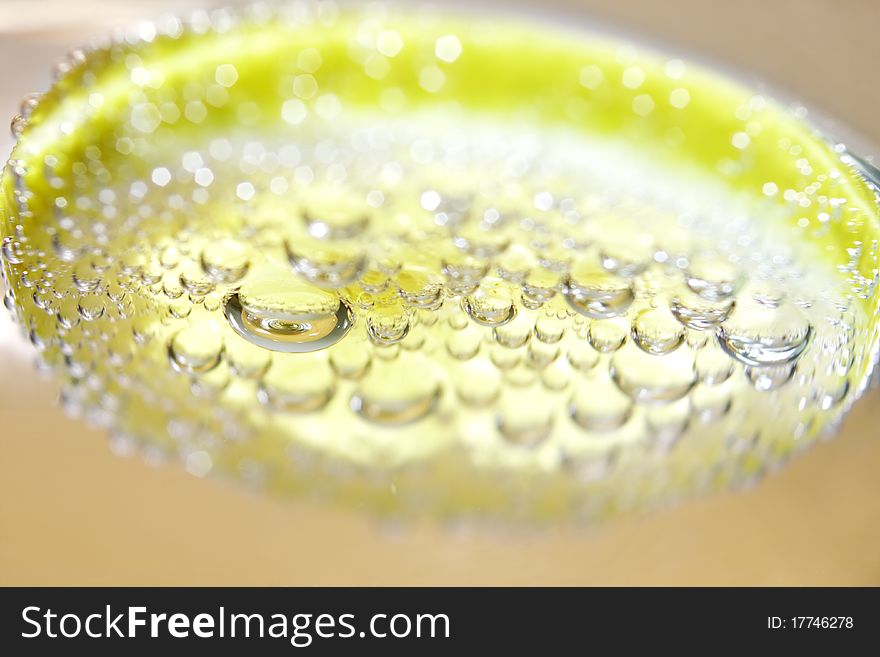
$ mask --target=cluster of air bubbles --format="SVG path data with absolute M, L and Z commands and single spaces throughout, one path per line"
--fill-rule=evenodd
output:
M 669 172 L 647 171 L 635 152 L 613 152 L 581 135 L 524 135 L 513 126 L 476 119 L 464 125 L 428 110 L 388 121 L 343 119 L 341 101 L 315 81 L 322 55 L 313 48 L 303 50 L 283 88 L 288 95 L 276 130 L 248 128 L 247 117 L 259 109 L 240 103 L 241 126 L 173 134 L 154 129 L 163 120 L 201 122 L 211 106 L 222 107 L 240 75 L 232 64 L 220 66 L 204 90 L 194 83 L 186 103 L 161 102 L 161 86 L 132 54 L 126 65 L 140 90 L 120 131 L 72 156 L 47 156 L 41 168 L 12 160 L 14 211 L 23 228 L 4 237 L 0 251 L 9 283 L 4 298 L 44 361 L 63 378 L 67 409 L 113 419 L 115 445 L 138 446 L 154 458 L 175 457 L 200 476 L 214 469 L 281 491 L 383 486 L 389 479 L 421 489 L 409 502 L 455 508 L 459 487 L 470 485 L 488 500 L 522 494 L 523 503 L 542 504 L 530 482 L 544 482 L 571 505 L 614 505 L 620 491 L 647 499 L 752 480 L 765 464 L 783 460 L 839 415 L 856 387 L 851 372 L 867 358 L 854 339 L 867 320 L 829 273 L 772 231 L 760 207 L 748 207 L 707 181 L 701 194 Z M 437 40 L 437 58 L 451 64 L 462 51 L 457 37 Z M 40 98 L 27 98 L 12 130 L 19 136 Z M 386 59 L 399 49 L 396 36 L 377 36 Z M 423 74 L 426 89 L 443 83 L 437 66 Z

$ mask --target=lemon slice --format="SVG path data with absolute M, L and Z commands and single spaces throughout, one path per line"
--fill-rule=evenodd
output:
M 113 441 L 180 461 L 198 476 L 220 472 L 277 494 L 324 494 L 346 503 L 402 515 L 599 518 L 716 488 L 741 485 L 783 462 L 836 422 L 867 384 L 878 350 L 878 208 L 875 188 L 852 155 L 825 140 L 800 114 L 702 68 L 594 35 L 505 20 L 483 20 L 299 4 L 279 8 L 217 13 L 190 23 L 168 18 L 71 56 L 46 94 L 28 97 L 12 127 L 19 140 L 3 173 L 0 224 L 7 306 L 63 385 L 67 408 L 111 423 Z

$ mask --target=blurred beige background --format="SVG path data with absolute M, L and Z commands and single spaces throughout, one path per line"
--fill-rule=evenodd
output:
M 108 450 L 104 433 L 64 417 L 57 405 L 57 389 L 34 372 L 31 351 L 2 312 L 0 316 L 0 584 L 159 585 L 163 584 L 302 585 L 331 584 L 673 584 L 777 584 L 880 585 L 880 393 L 869 393 L 855 408 L 835 440 L 821 444 L 749 492 L 716 496 L 644 518 L 629 518 L 595 529 L 563 527 L 527 532 L 453 532 L 428 524 L 389 528 L 359 514 L 332 506 L 267 499 L 223 482 L 198 480 L 174 465 L 151 467 L 138 458 L 117 458 Z M 880 141 L 880 86 L 876 66 L 880 58 L 880 3 L 872 0 L 553 0 L 539 3 L 489 2 L 506 10 L 548 11 L 657 45 L 674 54 L 719 64 L 755 84 L 765 84 L 839 121 L 842 134 L 854 129 L 867 149 Z M 0 116 L 13 116 L 20 96 L 46 87 L 51 63 L 69 48 L 110 27 L 195 3 L 188 2 L 104 0 L 0 0 Z M 5 132 L 0 138 L 0 153 L 5 157 L 12 142 Z

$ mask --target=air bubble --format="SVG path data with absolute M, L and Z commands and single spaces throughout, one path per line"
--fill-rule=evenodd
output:
M 651 263 L 654 251 L 651 238 L 647 235 L 629 232 L 625 234 L 612 237 L 604 236 L 599 249 L 599 254 L 602 265 L 605 269 L 625 278 L 630 278 L 639 274 Z
M 347 307 L 333 292 L 312 286 L 286 275 L 279 278 L 264 277 L 247 281 L 236 294 L 231 295 L 225 304 L 224 312 L 232 328 L 240 335 L 258 346 L 275 351 L 302 353 L 326 348 L 342 339 L 352 326 L 352 318 Z
M 398 291 L 401 298 L 414 307 L 422 309 L 428 309 L 432 310 L 438 308 L 442 302 L 443 288 L 443 280 L 437 275 L 428 269 L 412 267 L 399 272 L 397 276 Z
M 0 255 L 4 261 L 11 265 L 21 264 L 23 262 L 22 251 L 20 243 L 16 242 L 11 236 L 3 237 L 2 244 L 0 247 Z
M 314 238 L 325 240 L 348 240 L 359 237 L 369 225 L 370 217 L 366 203 L 343 187 L 329 186 L 325 188 L 312 188 L 307 192 L 303 212 L 309 234 Z
M 377 269 L 368 269 L 362 273 L 358 282 L 364 291 L 370 294 L 377 295 L 385 291 L 389 285 L 389 278 L 385 273 Z
M 509 349 L 515 349 L 524 346 L 532 336 L 534 329 L 534 320 L 525 313 L 519 313 L 510 321 L 493 329 L 493 337 L 498 344 Z
M 745 368 L 745 373 L 747 378 L 757 390 L 764 392 L 776 390 L 782 387 L 792 379 L 794 371 L 794 365 L 790 363 L 780 365 L 763 367 L 751 366 Z
M 214 288 L 215 284 L 205 273 L 200 266 L 195 263 L 189 263 L 182 267 L 179 277 L 180 284 L 185 292 L 193 297 L 203 297 L 211 292 Z
M 376 343 L 382 345 L 396 344 L 406 338 L 410 330 L 410 316 L 400 305 L 378 305 L 367 316 L 367 327 L 369 337 Z
M 549 301 L 556 295 L 561 279 L 560 274 L 543 267 L 538 267 L 528 272 L 521 284 L 522 288 L 523 304 L 533 309 L 538 307 Z
M 473 294 L 465 298 L 462 302 L 463 308 L 474 321 L 481 325 L 495 327 L 508 323 L 515 316 L 516 310 L 509 288 L 502 280 L 485 279 Z
M 710 423 L 718 421 L 728 413 L 732 406 L 732 379 L 718 385 L 697 384 L 690 395 L 693 413 L 701 423 Z
M 248 270 L 250 263 L 248 249 L 239 242 L 229 239 L 213 241 L 203 249 L 201 255 L 201 264 L 206 274 L 218 283 L 224 284 L 233 283 L 243 278 Z
M 530 342 L 527 350 L 528 358 L 528 362 L 534 369 L 543 369 L 555 361 L 559 355 L 560 349 L 558 345 L 550 344 L 534 340 Z
M 688 289 L 684 289 L 670 298 L 670 310 L 674 317 L 683 325 L 696 331 L 710 330 L 727 319 L 734 307 L 734 298 L 712 300 L 702 297 Z
M 371 354 L 368 346 L 363 340 L 349 339 L 334 346 L 329 352 L 330 363 L 337 376 L 343 379 L 356 380 L 362 377 L 368 370 L 371 364 Z
M 451 253 L 443 260 L 442 269 L 448 280 L 448 285 L 455 294 L 470 294 L 478 286 L 485 276 L 488 270 L 488 262 L 462 253 Z
M 288 240 L 286 244 L 289 262 L 295 272 L 314 285 L 322 287 L 333 288 L 343 287 L 357 280 L 366 265 L 366 258 L 359 244 L 336 242 L 326 245 L 319 240 L 300 238 L 295 240 Z
M 327 404 L 335 392 L 335 378 L 326 357 L 322 354 L 278 354 L 273 357 L 272 365 L 261 380 L 257 395 L 260 402 L 271 409 L 287 413 L 307 413 L 319 410 Z
M 695 255 L 690 260 L 686 275 L 686 282 L 689 288 L 702 297 L 711 300 L 718 300 L 727 298 L 733 295 L 744 277 L 736 266 L 717 255 L 711 255 Z
M 535 327 L 535 334 L 539 341 L 549 344 L 554 344 L 559 342 L 563 337 L 565 330 L 565 323 L 561 320 L 555 317 L 542 317 L 537 320 Z
M 614 352 L 622 347 L 626 340 L 629 330 L 629 324 L 624 318 L 612 318 L 614 319 L 597 320 L 591 323 L 589 331 L 589 342 L 595 350 L 604 353 Z
M 102 296 L 98 294 L 91 294 L 80 297 L 78 305 L 78 311 L 82 319 L 89 321 L 96 321 L 104 315 L 106 308 Z
M 539 445 L 549 437 L 553 423 L 553 412 L 552 399 L 544 392 L 527 388 L 509 388 L 503 392 L 496 417 L 496 426 L 504 439 L 515 446 L 533 448 Z
M 758 303 L 769 308 L 778 308 L 786 298 L 785 288 L 779 282 L 772 280 L 759 280 L 753 282 L 746 291 Z
M 747 365 L 760 366 L 782 365 L 795 361 L 806 347 L 813 328 L 801 309 L 793 305 L 784 305 L 777 308 L 771 308 L 753 301 L 746 300 L 738 305 L 730 316 L 717 330 L 719 344 L 731 355 Z
M 566 352 L 567 358 L 572 367 L 577 370 L 583 372 L 587 372 L 596 366 L 599 362 L 599 355 L 594 348 L 584 340 L 576 339 L 569 344 Z
M 685 336 L 685 329 L 675 318 L 671 312 L 665 307 L 659 307 L 641 311 L 634 319 L 632 327 L 632 333 L 635 343 L 645 351 L 652 354 L 667 354 L 683 343 Z
M 479 350 L 483 336 L 482 331 L 476 327 L 470 326 L 463 330 L 451 332 L 446 340 L 446 346 L 449 354 L 454 358 L 460 360 L 468 360 L 476 356 Z
M 570 366 L 565 360 L 554 360 L 551 364 L 543 369 L 541 376 L 541 381 L 546 388 L 553 391 L 559 391 L 565 389 L 569 384 L 572 378 L 572 371 Z
M 478 258 L 491 258 L 500 254 L 510 245 L 510 235 L 499 228 L 492 226 L 469 224 L 458 229 L 454 238 L 454 243 L 457 247 Z
M 690 422 L 691 406 L 688 397 L 669 404 L 649 407 L 646 413 L 646 422 L 654 443 L 658 447 L 663 451 L 669 450 L 685 432 Z
M 689 350 L 682 348 L 661 356 L 649 354 L 633 345 L 629 345 L 615 354 L 611 362 L 611 372 L 614 382 L 635 401 L 647 403 L 663 403 L 677 400 L 685 396 L 694 384 L 696 379 L 694 357 Z
M 592 318 L 601 319 L 617 316 L 625 312 L 634 299 L 632 287 L 627 280 L 584 261 L 580 261 L 573 266 L 565 285 L 565 295 L 570 306 L 579 313 Z
M 716 385 L 728 380 L 733 373 L 735 362 L 719 347 L 712 344 L 698 350 L 696 356 L 696 368 L 700 382 L 709 385 Z
M 455 379 L 456 383 L 456 392 L 463 403 L 474 407 L 486 406 L 495 402 L 501 388 L 502 378 L 499 370 L 486 361 L 480 360 L 475 360 L 463 364 L 457 372 Z
M 95 292 L 101 286 L 102 282 L 100 274 L 94 269 L 89 261 L 81 261 L 76 264 L 72 273 L 72 280 L 75 286 L 80 292 L 87 293 Z
M 351 400 L 351 408 L 366 420 L 383 425 L 401 425 L 420 420 L 430 413 L 437 403 L 441 393 L 440 381 L 431 362 L 419 354 L 403 352 L 400 357 L 392 361 L 376 361 L 359 383 Z
M 198 374 L 208 372 L 219 364 L 223 348 L 223 341 L 218 329 L 213 322 L 201 322 L 193 324 L 175 334 L 169 343 L 168 352 L 171 363 L 176 370 L 186 373 Z
M 615 387 L 607 377 L 591 377 L 578 384 L 569 402 L 569 413 L 572 418 L 579 426 L 588 431 L 608 432 L 617 429 L 627 422 L 632 413 L 633 405 L 631 399 Z
M 231 370 L 237 376 L 248 379 L 256 379 L 263 375 L 272 363 L 272 352 L 238 337 L 231 337 L 225 341 L 224 354 Z

